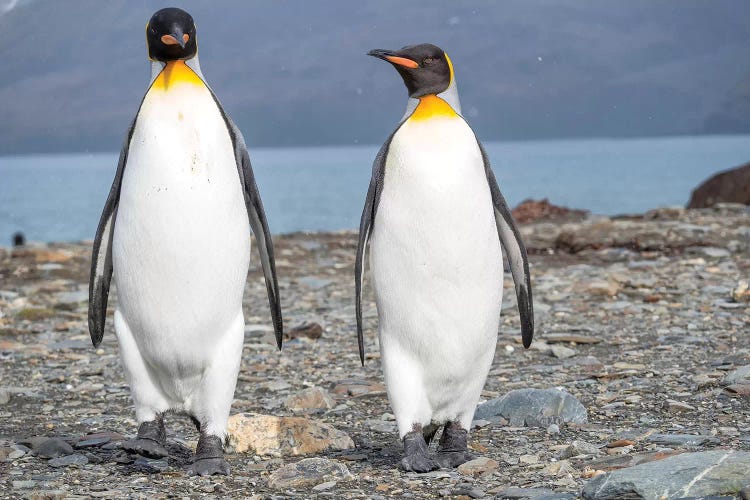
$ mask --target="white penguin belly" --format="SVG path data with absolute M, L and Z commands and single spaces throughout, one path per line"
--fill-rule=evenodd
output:
M 203 85 L 188 82 L 176 85 L 167 91 L 150 89 L 143 102 L 135 126 L 123 179 L 113 238 L 114 277 L 118 294 L 118 311 L 127 323 L 143 360 L 159 381 L 164 393 L 177 401 L 184 400 L 199 381 L 224 335 L 239 330 L 232 325 L 242 318 L 242 299 L 250 256 L 250 230 L 231 140 L 222 116 L 208 89 Z M 227 360 L 229 367 L 235 360 Z
M 404 386 L 423 390 L 433 422 L 459 418 L 469 407 L 472 414 L 494 355 L 501 303 L 503 278 L 502 255 L 481 153 L 471 128 L 458 116 L 424 120 L 408 120 L 393 137 L 386 162 L 384 185 L 378 207 L 371 240 L 371 267 L 378 310 L 381 353 L 388 392 L 403 436 L 403 427 L 414 422 L 401 422 L 398 413 L 418 404 L 421 395 L 408 393 Z

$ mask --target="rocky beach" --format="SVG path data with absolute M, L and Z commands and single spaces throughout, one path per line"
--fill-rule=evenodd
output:
M 229 451 L 230 477 L 191 478 L 184 473 L 198 436 L 187 416 L 167 416 L 169 459 L 153 460 L 128 454 L 119 445 L 137 430 L 109 314 L 104 342 L 93 349 L 86 326 L 90 243 L 0 247 L 0 498 L 311 498 L 533 498 L 540 500 L 627 498 L 750 498 L 750 207 L 726 203 L 708 209 L 661 209 L 638 215 L 609 218 L 577 213 L 524 223 L 521 227 L 530 255 L 537 333 L 531 348 L 523 350 L 511 276 L 506 271 L 504 301 L 495 357 L 470 436 L 470 447 L 477 458 L 457 468 L 418 475 L 397 470 L 402 451 L 383 385 L 378 351 L 376 309 L 366 280 L 366 362 L 363 368 L 358 359 L 353 297 L 356 233 L 296 233 L 274 237 L 287 339 L 281 352 L 275 347 L 262 274 L 254 248 L 244 302 L 246 322 L 243 360 L 230 421 Z M 116 305 L 116 289 L 110 300 L 110 310 Z

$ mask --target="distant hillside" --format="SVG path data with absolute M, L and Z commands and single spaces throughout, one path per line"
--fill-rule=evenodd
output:
M 372 2 L 279 0 L 206 2 L 193 0 L 175 3 L 192 12 L 197 22 L 203 72 L 252 145 L 381 143 L 403 112 L 406 96 L 398 75 L 383 62 L 364 56 L 367 50 L 430 41 L 445 47 L 455 62 L 464 111 L 481 137 L 488 139 L 599 136 L 637 136 L 735 130 L 727 118 L 725 128 L 705 127 L 707 116 L 718 111 L 750 66 L 750 2 L 739 0 L 628 1 L 542 0 L 423 2 L 378 1 Z M 168 3 L 141 0 L 0 0 L 0 154 L 36 151 L 117 150 L 148 80 L 144 27 L 153 10 Z

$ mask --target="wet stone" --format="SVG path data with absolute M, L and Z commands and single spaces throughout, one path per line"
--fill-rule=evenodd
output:
M 49 466 L 57 468 L 72 466 L 79 466 L 86 465 L 89 461 L 87 457 L 83 455 L 79 454 L 73 454 L 69 455 L 56 458 L 50 459 L 47 463 Z
M 514 390 L 500 398 L 491 400 L 479 405 L 474 418 L 491 420 L 498 417 L 502 417 L 508 420 L 512 426 L 525 426 L 547 427 L 553 423 L 585 423 L 588 419 L 586 408 L 574 397 L 566 391 L 555 388 L 551 389 L 526 389 Z
M 39 443 L 35 447 L 32 443 L 32 448 L 38 456 L 45 458 L 56 458 L 62 456 L 74 454 L 74 451 L 70 444 L 59 438 L 49 438 Z

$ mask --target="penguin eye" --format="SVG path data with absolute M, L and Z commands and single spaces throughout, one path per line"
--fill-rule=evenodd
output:
M 430 57 L 423 59 L 423 64 L 427 65 L 431 64 L 435 62 L 435 59 L 431 57 Z

